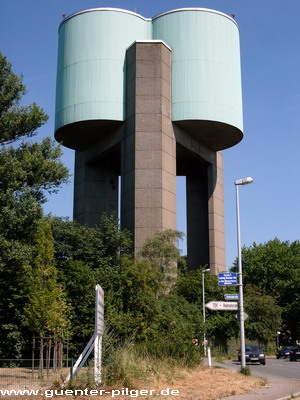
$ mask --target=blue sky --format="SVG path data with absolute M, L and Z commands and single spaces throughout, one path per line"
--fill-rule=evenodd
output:
M 13 65 L 13 70 L 19 74 L 23 74 L 28 93 L 24 99 L 27 104 L 34 101 L 44 108 L 49 117 L 48 123 L 38 131 L 37 141 L 46 136 L 53 136 L 56 69 L 57 31 L 64 14 L 68 15 L 80 10 L 97 7 L 113 7 L 127 9 L 148 17 L 175 8 L 200 7 L 218 10 L 230 15 L 235 13 L 240 29 L 244 120 L 244 138 L 240 144 L 223 152 L 224 162 L 224 183 L 227 266 L 230 267 L 237 254 L 236 243 L 236 216 L 234 180 L 250 176 L 254 179 L 253 184 L 240 188 L 241 228 L 241 240 L 243 245 L 250 246 L 253 242 L 262 243 L 275 238 L 292 241 L 299 240 L 300 215 L 299 161 L 300 139 L 300 0 L 212 0 L 192 1 L 166 0 L 162 2 L 145 0 L 102 1 L 88 0 L 0 0 L 0 50 Z M 67 186 L 63 187 L 58 195 L 52 195 L 45 207 L 45 211 L 60 216 L 72 216 L 73 186 L 72 182 Z M 178 200 L 178 230 L 184 230 L 184 217 L 180 209 L 184 209 L 183 191 L 179 189 Z M 64 148 L 63 160 L 73 173 L 74 154 L 72 150 Z

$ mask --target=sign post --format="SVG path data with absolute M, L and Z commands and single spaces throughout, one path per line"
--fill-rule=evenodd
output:
M 101 382 L 101 367 L 102 345 L 102 338 L 104 330 L 104 292 L 102 288 L 97 283 L 95 290 L 95 332 L 96 338 L 95 336 L 94 351 L 94 379 L 96 384 L 99 385 Z
M 95 288 L 95 331 L 93 335 L 78 358 L 71 371 L 66 378 L 64 384 L 68 383 L 72 379 L 78 374 L 82 367 L 93 350 L 94 350 L 94 381 L 98 386 L 101 382 L 101 367 L 102 345 L 102 338 L 104 330 L 104 292 L 100 285 L 97 284 Z

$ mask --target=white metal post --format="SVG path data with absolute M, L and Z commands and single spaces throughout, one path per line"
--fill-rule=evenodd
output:
M 207 348 L 208 358 L 208 364 L 210 368 L 212 365 L 211 355 L 211 351 L 210 347 Z
M 101 363 L 102 353 L 102 340 L 104 328 L 104 292 L 100 285 L 96 285 L 95 290 L 95 336 L 96 334 L 94 349 L 94 378 L 96 385 L 100 385 L 102 379 L 101 375 L 102 367 Z
M 102 369 L 101 361 L 102 355 L 102 335 L 96 334 L 94 352 L 94 380 L 97 386 L 101 384 L 102 375 L 101 377 Z
M 236 197 L 236 207 L 237 229 L 237 237 L 238 259 L 239 285 L 239 302 L 240 336 L 240 340 L 241 368 L 246 368 L 245 345 L 245 341 L 244 318 L 244 312 L 243 289 L 243 280 L 242 261 L 241 246 L 240 223 L 239 197 L 239 191 L 238 186 L 248 184 L 253 182 L 252 178 L 248 177 L 248 178 L 237 180 L 235 181 Z
M 204 269 L 206 270 L 202 270 L 202 285 L 203 309 L 203 314 L 204 332 L 203 344 L 204 348 L 204 354 L 206 357 L 206 323 L 205 306 L 205 286 L 204 273 L 208 272 L 211 270 L 209 269 Z
M 246 364 L 245 355 L 245 343 L 244 320 L 244 315 L 243 292 L 243 279 L 242 272 L 241 249 L 240 228 L 240 224 L 239 201 L 239 192 L 238 185 L 235 185 L 236 191 L 236 205 L 237 227 L 237 237 L 238 257 L 238 261 L 239 283 L 239 308 L 240 330 L 240 344 L 241 364 L 241 368 L 245 368 Z

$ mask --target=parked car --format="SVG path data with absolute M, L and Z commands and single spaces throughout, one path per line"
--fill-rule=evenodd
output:
M 245 349 L 245 355 L 246 363 L 253 362 L 257 362 L 263 365 L 267 364 L 266 363 L 265 355 L 263 350 L 262 347 L 258 345 L 246 344 Z M 238 360 L 241 361 L 241 355 L 239 350 L 238 356 Z
M 297 361 L 295 360 L 300 359 L 300 345 L 296 345 L 291 348 L 289 356 L 291 362 L 292 361 Z
M 280 349 L 277 349 L 276 353 L 276 357 L 277 359 L 282 358 L 288 358 L 290 354 L 290 349 L 291 351 L 292 346 L 286 346 Z

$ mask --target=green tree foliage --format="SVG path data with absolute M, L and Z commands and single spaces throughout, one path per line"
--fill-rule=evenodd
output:
M 55 147 L 50 139 L 46 138 L 40 143 L 36 143 L 32 144 L 26 143 L 21 144 L 18 148 L 8 147 L 9 148 L 1 147 L 0 152 L 0 205 L 2 211 L 0 217 L 0 226 L 1 232 L 7 240 L 22 239 L 31 243 L 37 229 L 32 229 L 36 224 L 42 215 L 42 211 L 41 204 L 46 201 L 45 192 L 52 193 L 57 191 L 60 186 L 68 181 L 68 171 L 58 159 L 61 155 L 61 151 L 59 147 Z
M 121 258 L 124 254 L 130 254 L 132 245 L 131 235 L 129 231 L 125 229 L 120 229 L 117 216 L 115 214 L 109 215 L 103 213 L 100 217 L 100 222 L 96 228 L 100 239 L 103 244 L 104 252 L 103 257 L 107 263 L 111 266 L 116 267 L 118 266 Z
M 157 357 L 170 356 L 176 359 L 184 360 L 189 363 L 199 363 L 200 358 L 199 353 L 200 347 L 193 346 L 193 339 L 197 337 L 202 326 L 202 320 L 197 306 L 188 302 L 187 300 L 180 296 L 170 294 L 160 299 L 158 303 L 158 312 L 156 317 L 149 328 L 151 335 L 148 334 L 145 340 L 145 347 L 149 352 Z
M 164 273 L 168 273 L 174 265 L 180 258 L 180 251 L 177 246 L 177 241 L 183 237 L 183 233 L 173 230 L 165 230 L 160 232 L 159 232 L 153 237 L 146 240 L 140 253 L 141 257 L 150 261 L 155 267 L 159 269 Z
M 49 220 L 51 224 L 54 238 L 55 257 L 60 279 L 63 283 L 72 309 L 71 350 L 74 355 L 79 354 L 93 333 L 94 329 L 94 294 L 95 286 L 98 282 L 105 291 L 106 301 L 106 308 L 110 309 L 110 303 L 117 301 L 115 295 L 120 289 L 120 281 L 122 277 L 121 267 L 123 263 L 122 258 L 130 252 L 131 242 L 127 231 L 121 231 L 116 216 L 108 216 L 103 214 L 99 220 L 99 224 L 93 228 L 89 228 L 78 223 L 64 218 L 51 217 Z
M 276 333 L 281 326 L 281 307 L 278 306 L 274 297 L 265 294 L 257 287 L 248 284 L 245 288 L 244 301 L 245 310 L 249 317 L 245 322 L 245 331 L 247 338 L 260 343 L 266 345 L 270 342 L 275 341 Z
M 197 334 L 201 321 L 198 308 L 190 304 L 182 297 L 170 294 L 161 295 L 158 299 L 157 293 L 162 291 L 163 283 L 163 273 L 152 265 L 149 261 L 127 257 L 123 257 L 120 266 L 119 272 L 114 281 L 114 287 L 105 292 L 106 316 L 106 321 L 109 327 L 122 342 L 128 338 L 139 344 L 140 349 L 158 357 L 167 356 L 186 359 L 190 361 L 199 361 L 199 354 L 193 345 L 193 339 Z
M 29 137 L 33 135 L 37 129 L 47 121 L 48 117 L 43 111 L 43 110 L 34 103 L 28 106 L 20 106 L 19 102 L 26 93 L 26 89 L 22 81 L 22 77 L 18 77 L 12 70 L 12 65 L 7 60 L 5 56 L 0 52 L 0 143 L 9 143 L 25 136 Z
M 287 241 L 282 242 L 278 239 L 274 239 L 262 244 L 254 244 L 248 248 L 243 248 L 242 252 L 243 266 L 243 274 L 245 287 L 250 284 L 260 289 L 262 293 L 274 298 L 278 306 L 282 308 L 282 316 L 283 324 L 292 335 L 294 341 L 300 338 L 300 313 L 299 309 L 300 293 L 300 241 L 289 242 Z
M 70 357 L 74 357 L 78 356 L 94 333 L 95 323 L 95 287 L 97 283 L 95 272 L 90 266 L 80 261 L 70 259 L 60 263 L 59 279 L 63 283 L 68 301 L 71 306 L 69 314 L 71 322 L 69 340 Z
M 99 225 L 94 228 L 87 228 L 76 223 L 56 218 L 50 219 L 53 228 L 55 247 L 55 255 L 67 295 L 73 310 L 71 337 L 71 350 L 73 355 L 78 355 L 93 333 L 94 327 L 94 292 L 95 284 L 99 282 L 105 293 L 105 319 L 107 328 L 119 342 L 123 342 L 127 339 L 133 340 L 145 350 L 159 356 L 158 348 L 166 355 L 175 355 L 179 357 L 189 353 L 194 354 L 195 350 L 192 341 L 201 323 L 197 306 L 188 303 L 184 298 L 173 295 L 157 295 L 162 292 L 163 280 L 163 270 L 153 265 L 153 261 L 134 257 L 130 254 L 131 242 L 127 232 L 120 230 L 116 217 L 103 215 L 100 220 Z M 167 245 L 167 254 L 170 249 Z
M 178 240 L 183 237 L 183 233 L 170 229 L 155 233 L 153 237 L 146 239 L 146 240 L 138 256 L 151 263 L 152 267 L 162 272 L 162 284 L 160 292 L 157 293 L 157 296 L 163 295 L 169 292 L 173 285 L 175 284 L 178 267 L 179 263 L 180 268 L 184 268 L 183 264 L 184 260 L 180 255 L 180 251 L 177 245 Z
M 27 294 L 27 282 L 31 264 L 38 223 L 43 215 L 41 203 L 45 202 L 45 192 L 50 193 L 57 190 L 60 186 L 68 180 L 68 171 L 59 160 L 61 153 L 59 146 L 55 146 L 50 139 L 45 139 L 40 143 L 23 143 L 19 145 L 7 146 L 7 144 L 23 137 L 29 137 L 33 135 L 38 127 L 42 125 L 47 119 L 43 111 L 34 104 L 30 106 L 19 106 L 19 101 L 26 92 L 21 77 L 17 77 L 11 70 L 11 66 L 4 56 L 0 53 L 0 145 L 0 208 L 0 344 L 0 358 L 20 357 L 24 347 L 26 333 L 23 322 L 23 312 L 24 304 Z
M 232 312 L 217 312 L 206 309 L 206 328 L 208 340 L 216 345 L 221 345 L 226 352 L 227 341 L 229 338 L 238 336 L 238 324 L 237 320 Z M 184 297 L 189 303 L 197 305 L 201 319 L 203 314 L 203 301 L 202 292 L 203 288 L 202 283 L 202 270 L 206 268 L 204 266 L 198 270 L 190 271 L 184 274 L 179 275 L 175 288 L 175 292 L 179 295 Z M 205 277 L 205 303 L 215 300 L 224 301 L 225 288 L 218 286 L 218 278 L 206 272 Z M 202 339 L 204 326 L 203 321 L 199 327 L 198 336 Z M 226 293 L 231 292 L 226 287 Z
M 68 334 L 69 323 L 68 318 L 68 307 L 62 287 L 58 282 L 57 277 L 57 270 L 55 266 L 54 257 L 53 238 L 50 224 L 46 221 L 42 221 L 39 226 L 36 247 L 36 254 L 30 286 L 28 303 L 25 307 L 25 323 L 32 332 L 40 336 L 52 336 L 60 338 L 66 338 Z
M 121 261 L 118 271 L 108 288 L 105 284 L 101 282 L 101 275 L 98 280 L 105 291 L 107 318 L 107 322 L 119 338 L 133 337 L 139 340 L 143 340 L 149 333 L 150 326 L 156 317 L 158 310 L 156 295 L 161 286 L 161 272 L 154 268 L 148 262 L 140 260 L 134 260 L 133 258 L 124 256 Z
M 74 260 L 81 261 L 85 264 L 89 265 L 93 270 L 101 269 L 107 267 L 114 269 L 118 268 L 122 255 L 130 253 L 131 243 L 129 233 L 125 230 L 121 230 L 119 226 L 117 217 L 113 215 L 111 216 L 104 214 L 99 218 L 99 224 L 93 228 L 89 228 L 80 224 L 75 221 L 70 221 L 66 218 L 51 218 L 51 223 L 54 237 L 55 253 L 55 257 L 59 265 L 66 260 Z

